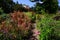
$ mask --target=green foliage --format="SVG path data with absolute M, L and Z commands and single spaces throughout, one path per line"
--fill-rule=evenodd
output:
M 56 13 L 58 10 L 58 1 L 56 0 L 41 0 L 43 3 L 42 4 L 38 2 L 36 4 L 35 9 L 37 13 L 41 13 L 41 10 L 43 10 L 47 13 Z
M 22 10 L 22 4 L 15 4 L 13 8 L 15 11 Z
M 2 8 L 0 8 L 0 14 L 4 13 L 3 12 Z
M 41 13 L 41 4 L 40 3 L 36 3 L 36 7 L 35 8 L 37 9 L 35 9 L 37 13 Z
M 19 2 L 16 3 L 12 1 L 14 0 L 0 0 L 0 7 L 2 7 L 2 8 L 5 13 L 9 13 L 15 11 L 13 10 L 17 11 L 19 10 L 22 11 L 27 11 L 27 9 L 25 9 L 22 5 L 22 4 L 17 3 Z M 2 4 L 3 4 L 3 5 L 2 6 Z
M 36 14 L 34 13 L 28 12 L 24 13 L 33 21 L 31 22 L 35 22 L 36 18 Z
M 24 8 L 22 4 L 17 4 L 17 3 L 13 6 L 13 10 L 18 11 L 25 12 L 29 11 L 28 10 Z
M 2 8 L 6 14 L 7 13 L 14 11 L 13 10 L 13 8 L 11 7 L 13 7 L 15 3 L 14 4 L 13 0 L 0 0 L 0 7 L 2 7 Z
M 56 13 L 58 9 L 58 1 L 56 0 L 48 0 L 44 1 L 44 4 L 43 4 L 45 8 L 45 11 L 49 13 Z
M 37 18 L 37 27 L 40 31 L 42 33 L 38 36 L 40 37 L 39 40 L 59 40 L 59 38 L 60 38 L 56 32 L 58 31 L 54 31 L 57 29 L 55 28 L 59 26 L 57 22 L 58 21 L 56 21 L 51 18 L 52 17 L 47 14 L 45 15 L 40 15 L 40 17 L 38 13 Z M 38 17 L 39 17 L 39 18 L 38 19 Z M 60 25 L 60 22 L 59 23 Z
M 41 4 L 37 2 L 35 6 L 35 12 L 38 14 L 42 14 L 43 12 L 41 11 L 44 11 L 44 6 Z

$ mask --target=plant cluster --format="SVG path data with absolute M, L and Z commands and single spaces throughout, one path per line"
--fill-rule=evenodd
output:
M 17 11 L 19 12 L 14 11 L 14 13 L 10 13 L 9 16 L 7 16 L 8 14 L 5 16 L 0 18 L 1 19 L 0 22 L 1 20 L 0 25 L 0 40 L 36 40 L 37 39 L 36 36 L 39 35 L 40 32 L 34 27 L 32 22 L 31 19 L 22 12 Z M 2 18 L 3 18 L 3 19 L 2 20 Z
M 42 33 L 38 36 L 40 37 L 39 40 L 56 40 L 60 40 L 59 37 L 60 39 L 60 36 L 57 34 L 59 34 L 57 30 L 57 29 L 60 30 L 58 29 L 60 25 L 59 26 L 60 22 L 58 21 L 57 23 L 57 21 L 52 19 L 52 15 L 51 18 L 48 14 L 44 15 L 41 15 L 39 14 L 35 17 L 37 17 L 37 21 L 36 25 L 37 23 L 37 27 L 40 31 Z

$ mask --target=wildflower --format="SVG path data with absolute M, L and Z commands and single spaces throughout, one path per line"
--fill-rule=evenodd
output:
M 1 31 L 1 27 L 2 27 L 0 24 L 0 29 Z
M 14 13 L 10 15 L 12 16 L 12 18 L 14 21 L 17 20 L 17 15 L 18 14 Z
M 6 22 L 7 21 L 3 21 L 1 26 L 4 27 Z
M 36 29 L 34 29 L 33 32 L 33 36 L 37 36 L 41 33 Z
M 22 23 L 22 22 L 20 18 L 16 18 L 18 19 L 17 23 L 18 21 L 18 27 L 20 27 Z
M 3 21 L 2 24 L 5 24 L 6 21 Z
M 18 18 L 18 24 L 22 24 L 24 20 L 20 18 Z
M 25 27 L 26 26 L 25 21 L 23 24 L 22 22 L 22 27 Z
M 8 33 L 8 29 L 5 27 L 3 28 L 2 29 L 1 31 L 5 34 Z
M 8 28 L 10 31 L 12 27 L 11 23 Z

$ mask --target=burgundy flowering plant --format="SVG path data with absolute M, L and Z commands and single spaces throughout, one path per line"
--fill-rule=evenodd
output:
M 9 18 L 4 19 L 6 20 L 1 21 L 0 26 L 0 39 L 3 40 L 26 40 L 31 39 L 29 40 L 37 39 L 33 36 L 35 36 L 39 35 L 39 31 L 38 30 L 34 30 L 36 29 L 32 26 L 33 24 L 31 20 L 31 18 L 30 18 L 22 12 L 17 11 L 19 12 L 14 11 L 14 13 L 10 13 L 9 16 Z M 32 39 L 32 38 L 33 38 L 34 39 Z

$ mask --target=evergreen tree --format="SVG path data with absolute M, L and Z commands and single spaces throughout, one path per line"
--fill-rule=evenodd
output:
M 41 10 L 42 9 L 46 11 L 44 12 L 51 13 L 56 13 L 58 9 L 58 1 L 56 0 L 39 0 L 41 1 L 43 2 L 41 6 L 41 2 L 40 4 L 39 1 L 38 2 L 38 3 L 36 3 L 36 10 L 39 14 Z M 34 2 L 36 2 L 37 2 L 37 1 L 34 0 Z M 31 0 L 31 2 L 32 2 L 32 1 Z
M 12 6 L 13 7 L 15 3 L 14 4 L 13 0 L 0 0 L 0 8 L 1 6 L 5 13 L 8 13 L 12 11 L 13 10 Z
M 44 9 L 43 8 L 42 4 L 41 4 L 37 2 L 35 6 L 35 9 L 36 13 L 37 13 L 41 14 L 42 12 L 40 11 Z
M 58 9 L 58 1 L 56 0 L 45 0 L 43 4 L 46 12 L 51 13 L 56 13 Z

